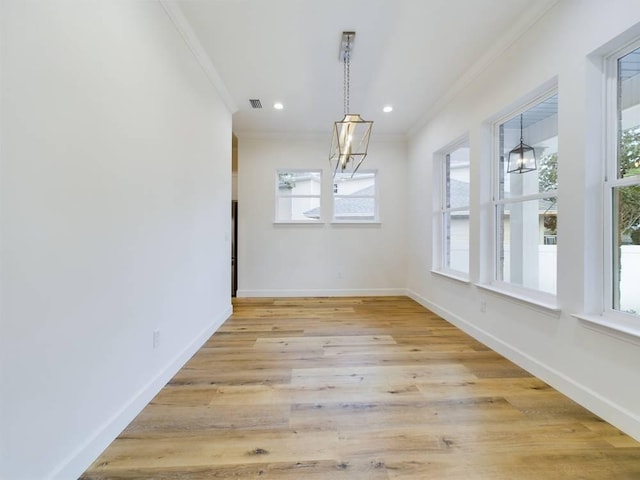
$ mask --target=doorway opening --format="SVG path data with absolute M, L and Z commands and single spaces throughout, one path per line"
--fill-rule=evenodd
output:
M 232 199 L 231 214 L 231 266 L 231 296 L 236 298 L 237 286 L 237 222 L 238 202 Z

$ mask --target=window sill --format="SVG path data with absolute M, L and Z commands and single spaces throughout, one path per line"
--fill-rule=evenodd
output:
M 488 292 L 502 297 L 515 303 L 526 307 L 538 312 L 554 318 L 559 318 L 561 314 L 561 309 L 555 304 L 508 290 L 497 287 L 493 285 L 479 284 L 474 284 L 479 288 Z
M 603 334 L 611 336 L 615 338 L 635 344 L 640 346 L 640 326 L 632 325 L 622 321 L 609 318 L 602 315 L 576 314 L 572 314 L 573 317 L 578 319 L 582 323 L 584 327 Z
M 331 225 L 361 225 L 380 226 L 382 222 L 376 220 L 372 221 L 362 220 L 364 221 L 352 220 L 343 220 L 345 221 L 337 220 L 333 220 L 332 222 L 331 220 Z
M 316 225 L 320 226 L 324 225 L 324 221 L 274 221 L 273 224 L 275 226 L 300 226 L 302 225 L 307 226 L 311 226 Z
M 430 272 L 435 275 L 439 276 L 465 284 L 470 284 L 470 280 L 462 274 L 457 274 L 453 272 L 449 272 L 440 270 L 431 270 Z

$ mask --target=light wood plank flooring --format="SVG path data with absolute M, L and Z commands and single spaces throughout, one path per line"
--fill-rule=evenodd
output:
M 519 479 L 640 479 L 640 444 L 408 298 L 371 297 L 361 298 L 289 299 L 236 299 L 233 315 L 80 478 L 87 480 L 110 479 L 216 479 L 302 480 Z

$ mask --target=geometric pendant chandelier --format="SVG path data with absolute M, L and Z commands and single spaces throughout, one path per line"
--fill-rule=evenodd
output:
M 334 178 L 336 173 L 349 173 L 353 176 L 367 156 L 369 140 L 373 122 L 363 120 L 359 114 L 349 113 L 350 89 L 350 61 L 356 32 L 343 32 L 340 51 L 340 58 L 343 64 L 344 117 L 339 121 L 334 122 L 329 160 L 334 172 Z

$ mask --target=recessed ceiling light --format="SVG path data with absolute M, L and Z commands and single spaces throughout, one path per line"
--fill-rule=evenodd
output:
M 393 106 L 389 105 L 388 105 L 384 107 L 383 110 L 384 113 L 389 113 L 393 111 Z
M 281 102 L 278 102 L 274 103 L 274 109 L 278 110 L 282 110 L 284 107 L 284 106 Z

